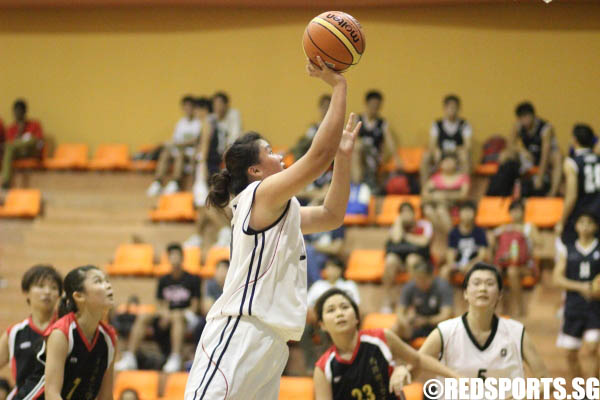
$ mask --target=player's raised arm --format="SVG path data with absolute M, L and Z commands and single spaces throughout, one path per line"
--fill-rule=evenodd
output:
M 350 187 L 350 173 L 354 144 L 362 123 L 357 121 L 356 115 L 352 113 L 344 130 L 334 162 L 334 167 L 331 185 L 329 187 L 323 205 L 319 206 L 306 207 L 302 207 L 301 212 L 301 228 L 303 233 L 307 234 L 335 229 L 341 225 L 343 221 L 349 197 Z
M 319 57 L 320 67 L 308 62 L 307 69 L 310 76 L 320 78 L 332 87 L 333 91 L 329 108 L 319 128 L 307 153 L 289 168 L 278 173 L 266 177 L 257 189 L 250 224 L 253 229 L 261 229 L 269 225 L 281 215 L 289 199 L 298 193 L 306 186 L 320 176 L 330 165 L 336 155 L 342 135 L 344 121 L 346 110 L 346 99 L 347 87 L 345 78 L 327 67 Z M 250 166 L 249 175 L 254 172 Z

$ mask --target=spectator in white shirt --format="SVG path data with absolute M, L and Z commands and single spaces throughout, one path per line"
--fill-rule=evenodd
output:
M 230 103 L 228 95 L 223 92 L 217 92 L 212 98 L 213 111 L 217 121 L 217 128 L 218 140 L 214 149 L 212 145 L 210 151 L 217 151 L 218 154 L 222 155 L 227 147 L 231 145 L 242 133 L 242 122 L 240 112 L 236 109 L 230 108 Z
M 195 148 L 198 142 L 202 128 L 202 122 L 194 116 L 194 98 L 191 96 L 185 96 L 181 102 L 184 115 L 177 123 L 171 141 L 164 143 L 163 148 L 159 156 L 156 172 L 155 180 L 149 187 L 147 192 L 148 196 L 153 197 L 161 193 L 166 194 L 170 194 L 179 191 L 179 182 L 183 174 L 185 160 L 193 157 L 195 153 Z M 173 173 L 170 180 L 163 190 L 163 185 L 168 173 L 171 163 L 173 163 Z

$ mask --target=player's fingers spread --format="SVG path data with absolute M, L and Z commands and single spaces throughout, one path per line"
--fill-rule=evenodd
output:
M 349 117 L 347 121 L 346 130 L 348 131 L 352 131 L 352 127 L 355 114 L 352 112 Z
M 359 121 L 358 124 L 357 123 L 354 129 L 353 132 L 356 136 L 360 130 L 362 126 L 362 121 Z
M 319 67 L 323 70 L 327 68 L 326 64 L 324 62 L 320 56 L 318 54 L 317 56 L 317 60 Z

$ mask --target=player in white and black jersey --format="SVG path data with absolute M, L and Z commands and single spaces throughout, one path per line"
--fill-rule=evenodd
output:
M 553 272 L 554 281 L 556 285 L 566 291 L 562 327 L 557 340 L 557 346 L 567 350 L 567 359 L 574 375 L 588 377 L 597 376 L 599 368 L 598 353 L 600 345 L 600 293 L 594 291 L 592 282 L 600 273 L 600 242 L 597 237 L 598 225 L 596 214 L 589 211 L 584 211 L 579 214 L 575 224 L 577 239 L 571 243 L 562 243 L 557 246 L 557 260 Z
M 30 315 L 22 321 L 11 326 L 0 336 L 0 369 L 9 363 L 11 368 L 12 378 L 15 383 L 13 391 L 8 395 L 7 400 L 12 399 L 19 388 L 24 384 L 27 377 L 32 373 L 37 362 L 36 353 L 41 347 L 41 343 L 48 328 L 56 319 L 56 306 L 62 292 L 62 279 L 60 275 L 53 267 L 44 265 L 36 265 L 27 270 L 22 278 L 21 287 L 26 298 L 30 311 Z
M 307 309 L 307 285 L 306 254 L 302 234 L 333 230 L 342 224 L 349 196 L 351 157 L 356 136 L 361 126 L 352 114 L 344 131 L 343 125 L 346 109 L 346 82 L 343 76 L 332 71 L 321 60 L 319 67 L 308 64 L 307 69 L 311 76 L 320 78 L 333 88 L 331 103 L 307 153 L 290 167 L 284 171 L 281 155 L 273 154 L 270 144 L 257 133 L 248 133 L 236 140 L 224 155 L 226 169 L 212 176 L 208 204 L 221 208 L 231 205 L 233 215 L 231 223 L 232 234 L 230 264 L 221 297 L 213 305 L 207 316 L 207 323 L 200 339 L 185 391 L 185 400 L 220 399 L 274 399 L 278 397 L 280 377 L 288 358 L 287 341 L 300 339 L 305 325 Z M 331 185 L 322 206 L 301 207 L 295 196 L 327 169 L 335 159 Z
M 475 377 L 516 378 L 525 376 L 524 363 L 528 365 L 536 378 L 547 376 L 547 370 L 533 343 L 525 331 L 523 324 L 515 320 L 496 316 L 495 309 L 501 298 L 503 283 L 501 274 L 496 267 L 483 263 L 478 263 L 466 273 L 463 285 L 464 297 L 468 304 L 468 312 L 461 316 L 440 323 L 428 337 L 419 351 L 429 355 L 439 357 L 442 363 L 455 370 L 463 377 Z

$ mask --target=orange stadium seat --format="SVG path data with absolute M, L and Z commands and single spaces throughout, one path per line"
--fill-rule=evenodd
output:
M 49 158 L 44 161 L 44 166 L 49 169 L 55 170 L 76 169 L 83 169 L 87 168 L 88 158 L 88 146 L 85 144 L 59 144 L 52 158 Z
M 511 218 L 509 212 L 509 208 L 511 199 L 507 197 L 484 197 L 479 201 L 476 216 L 476 224 L 482 227 L 489 228 L 496 227 L 500 225 L 506 224 L 511 222 Z
M 189 273 L 194 274 L 199 274 L 201 270 L 201 249 L 198 247 L 185 247 L 183 250 L 184 255 L 183 264 L 184 269 Z M 170 273 L 172 268 L 169 262 L 167 253 L 165 251 L 161 256 L 160 263 L 154 267 L 154 276 L 162 276 Z
M 391 329 L 395 324 L 398 316 L 394 313 L 385 314 L 383 313 L 371 313 L 364 318 L 362 322 L 362 329 Z
M 105 145 L 100 145 L 97 149 L 93 158 L 89 163 L 89 168 L 92 170 L 123 170 L 130 169 L 129 150 L 126 144 L 107 144 Z
M 40 157 L 34 157 L 20 158 L 13 161 L 12 165 L 14 169 L 42 169 L 44 165 L 44 161 L 48 156 L 48 150 L 50 146 L 48 142 L 49 139 L 45 139 L 41 151 Z
M 230 256 L 230 251 L 229 247 L 213 247 L 209 249 L 207 254 L 205 264 L 199 269 L 198 274 L 203 278 L 212 278 L 215 273 L 217 264 L 223 260 L 229 260 Z
M 308 377 L 298 377 L 284 376 L 281 378 L 280 385 L 279 400 L 310 400 L 314 399 L 314 386 L 312 378 Z
M 399 206 L 404 202 L 409 202 L 415 207 L 415 215 L 417 219 L 421 218 L 421 212 L 420 208 L 421 200 L 420 196 L 414 195 L 388 195 L 385 196 L 382 204 L 380 213 L 376 217 L 376 223 L 381 226 L 387 226 L 392 225 L 399 214 Z
M 154 267 L 153 264 L 154 250 L 152 245 L 148 244 L 122 244 L 117 248 L 113 263 L 106 266 L 106 269 L 109 275 L 152 275 Z
M 374 220 L 375 216 L 375 197 L 371 196 L 368 209 L 368 215 L 360 214 L 346 214 L 344 217 L 344 225 L 368 225 Z
M 158 398 L 159 380 L 159 375 L 158 371 L 143 370 L 134 370 L 130 371 L 122 371 L 117 374 L 114 382 L 113 395 L 115 399 L 119 399 L 122 393 L 126 390 L 133 390 L 137 393 L 139 400 L 155 400 Z
M 156 312 L 156 305 L 152 304 L 131 304 L 123 303 L 116 307 L 115 312 L 118 314 L 132 314 L 136 315 L 141 314 L 152 314 Z
M 179 193 L 169 194 L 160 196 L 157 209 L 149 211 L 150 219 L 155 222 L 162 221 L 194 221 L 196 217 L 196 211 L 194 210 L 193 193 L 189 192 L 181 192 Z
M 384 250 L 374 249 L 356 249 L 351 252 L 345 273 L 346 279 L 353 280 L 359 282 L 379 282 L 383 276 L 384 268 L 384 260 L 385 254 Z
M 41 192 L 37 189 L 11 189 L 6 196 L 4 205 L 0 206 L 0 217 L 9 218 L 33 218 L 40 213 L 41 205 Z
M 188 377 L 188 372 L 179 372 L 177 373 L 170 373 L 167 377 L 164 390 L 164 393 L 160 400 L 180 400 L 184 398 L 185 389 Z
M 408 385 L 405 385 L 402 390 L 404 393 L 404 399 L 407 400 L 423 400 L 423 384 L 419 382 L 415 382 Z
M 479 175 L 486 176 L 490 176 L 496 174 L 498 170 L 499 166 L 497 163 L 486 163 L 484 164 L 479 164 L 475 169 L 475 173 Z
M 562 216 L 564 202 L 564 198 L 536 197 L 531 197 L 527 199 L 525 206 L 525 221 L 533 224 L 540 228 L 552 228 L 559 222 Z
M 149 160 L 132 160 L 130 163 L 130 168 L 135 171 L 146 172 L 152 172 L 156 169 L 157 161 Z M 137 150 L 140 152 L 148 152 L 153 150 L 158 147 L 155 145 L 144 145 Z
M 423 156 L 425 152 L 425 149 L 421 147 L 401 147 L 397 149 L 397 153 L 402 162 L 403 168 L 403 172 L 410 174 L 417 173 L 419 172 Z M 397 170 L 396 160 L 392 159 L 385 163 L 381 165 L 381 172 L 391 172 Z

